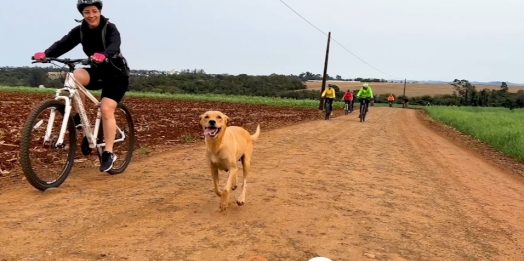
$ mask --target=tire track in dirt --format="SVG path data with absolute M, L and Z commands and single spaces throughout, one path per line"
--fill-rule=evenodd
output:
M 377 260 L 520 260 L 523 255 L 522 241 L 524 228 L 519 219 L 524 216 L 524 184 L 522 180 L 485 163 L 482 159 L 430 131 L 416 119 L 416 112 L 411 110 L 371 107 L 367 123 L 359 123 L 356 113 L 327 121 L 308 122 L 268 132 L 263 130 L 255 146 L 252 171 L 248 181 L 246 204 L 239 208 L 234 202 L 240 188 L 230 197 L 230 206 L 225 213 L 218 213 L 219 198 L 214 194 L 209 170 L 204 165 L 203 145 L 178 150 L 132 163 L 124 174 L 116 176 L 101 174 L 96 170 L 75 169 L 61 188 L 41 193 L 24 184 L 6 189 L 0 197 L 0 245 L 0 260 L 170 260 L 245 260 L 256 253 L 270 260 L 307 260 L 315 256 L 327 256 L 334 260 L 367 260 L 370 256 Z M 221 174 L 221 184 L 225 182 L 226 175 Z

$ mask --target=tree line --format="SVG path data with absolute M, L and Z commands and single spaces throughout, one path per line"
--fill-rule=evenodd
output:
M 407 98 L 410 105 L 421 105 L 425 106 L 430 105 L 453 106 L 494 107 L 504 107 L 511 110 L 515 108 L 524 108 L 524 90 L 520 90 L 515 93 L 511 93 L 506 82 L 501 83 L 500 89 L 492 89 L 484 88 L 481 90 L 477 90 L 476 86 L 471 84 L 468 80 L 463 79 L 461 80 L 456 79 L 451 83 L 449 84 L 453 86 L 453 92 L 449 94 L 435 95 L 432 96 L 428 95 L 407 97 L 400 95 L 395 97 L 395 103 L 400 104 Z M 380 94 L 375 97 L 375 103 L 387 103 L 388 94 Z M 358 93 L 358 90 L 353 93 Z
M 316 98 L 319 96 L 306 90 L 305 82 L 295 76 L 274 74 L 262 76 L 253 76 L 245 74 L 236 75 L 220 74 L 208 74 L 201 70 L 194 70 L 184 70 L 175 74 L 170 74 L 165 72 L 153 71 L 131 71 L 130 82 L 130 90 L 135 91 L 142 91 L 162 93 L 185 93 L 198 94 L 205 93 L 239 95 L 286 97 L 301 99 L 310 98 Z M 0 69 L 0 85 L 7 86 L 26 86 L 37 87 L 42 85 L 49 88 L 56 88 L 63 85 L 64 77 L 49 77 L 48 73 L 52 72 L 59 73 L 60 71 L 52 68 L 32 67 L 4 67 Z M 296 91 L 304 91 L 297 96 Z
M 511 109 L 524 107 L 524 90 L 520 90 L 515 93 L 511 93 L 506 82 L 502 82 L 499 89 L 490 89 L 486 88 L 479 90 L 467 80 L 463 79 L 461 80 L 455 79 L 451 84 L 454 88 L 454 92 L 450 97 L 441 95 L 438 95 L 431 98 L 434 104 L 443 105 L 466 106 L 498 107 L 503 107 Z
M 344 79 L 341 75 L 337 75 L 333 77 L 328 74 L 326 74 L 326 80 L 350 81 L 369 82 L 388 82 L 388 81 L 384 79 L 372 78 L 364 78 L 360 77 L 354 78 L 353 79 L 349 78 Z M 297 75 L 297 77 L 304 81 L 311 80 L 322 80 L 323 78 L 322 74 L 315 74 L 308 71 Z M 290 76 L 294 76 L 296 75 L 292 75 Z
M 174 74 L 151 70 L 132 70 L 130 81 L 130 91 L 144 91 L 162 93 L 183 93 L 202 94 L 209 93 L 218 94 L 241 95 L 280 97 L 296 99 L 318 99 L 320 95 L 320 90 L 307 90 L 305 82 L 309 80 L 322 80 L 321 75 L 308 72 L 304 72 L 298 75 L 285 75 L 275 74 L 260 76 L 256 76 L 244 74 L 237 75 L 219 74 L 207 74 L 203 69 L 195 69 L 191 70 L 183 70 Z M 498 90 L 486 89 L 479 90 L 467 80 L 454 79 L 451 84 L 454 88 L 453 93 L 441 95 L 410 97 L 396 96 L 395 103 L 402 103 L 404 98 L 408 98 L 410 104 L 425 105 L 468 106 L 502 107 L 511 108 L 524 108 L 524 91 L 520 90 L 516 93 L 509 92 L 507 84 L 503 82 Z M 49 67 L 0 67 L 0 85 L 7 86 L 26 86 L 37 87 L 41 85 L 50 88 L 62 87 L 63 77 L 49 77 L 48 72 L 61 72 L 57 68 Z M 364 82 L 387 82 L 382 79 L 358 78 L 352 80 Z M 375 103 L 387 103 L 387 94 L 375 96 Z M 343 93 L 339 87 L 335 85 L 337 97 L 342 97 Z M 334 80 L 329 75 L 327 79 Z M 341 78 L 338 74 L 336 78 Z

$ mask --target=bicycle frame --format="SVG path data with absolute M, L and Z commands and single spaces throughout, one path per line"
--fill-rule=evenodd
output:
M 96 139 L 98 135 L 101 119 L 101 115 L 100 102 L 82 85 L 75 79 L 72 72 L 67 72 L 64 87 L 56 90 L 55 97 L 56 100 L 63 100 L 65 104 L 64 120 L 62 122 L 59 137 L 55 146 L 62 146 L 72 107 L 72 98 L 76 110 L 79 114 L 83 125 L 83 134 L 87 138 L 90 148 L 96 148 L 100 150 L 102 146 L 105 146 L 105 142 L 97 144 Z M 94 126 L 94 130 L 90 124 L 90 121 L 87 115 L 86 110 L 78 92 L 82 92 L 90 100 L 97 106 L 97 114 Z M 49 124 L 47 127 L 44 141 L 49 141 L 53 124 Z M 122 135 L 120 139 L 115 139 L 114 143 L 120 142 L 125 139 L 125 134 L 117 125 L 117 131 Z M 49 117 L 49 123 L 53 122 L 55 117 L 55 112 L 53 109 Z M 70 95 L 61 95 L 61 91 L 67 91 Z

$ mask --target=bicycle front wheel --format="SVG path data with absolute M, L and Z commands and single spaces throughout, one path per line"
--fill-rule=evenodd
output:
M 360 122 L 364 122 L 365 121 L 366 109 L 366 105 L 365 101 L 362 101 L 361 105 L 360 106 Z
M 52 187 L 58 187 L 64 182 L 72 168 L 74 160 L 76 144 L 76 131 L 71 116 L 67 121 L 64 138 L 62 144 L 57 144 L 59 138 L 61 126 L 64 120 L 65 105 L 59 101 L 55 100 L 49 100 L 41 103 L 30 113 L 25 123 L 21 132 L 20 149 L 20 164 L 27 181 L 35 188 L 42 191 Z M 50 130 L 47 139 L 45 136 L 48 129 Z
M 330 116 L 331 112 L 330 110 L 330 106 L 328 102 L 327 101 L 327 100 L 324 101 L 325 115 L 325 120 L 328 120 Z

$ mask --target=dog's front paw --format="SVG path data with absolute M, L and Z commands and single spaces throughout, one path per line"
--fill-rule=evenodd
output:
M 220 211 L 221 212 L 225 211 L 228 206 L 228 205 L 227 201 L 226 203 L 221 203 L 219 207 Z
M 244 205 L 244 200 L 239 198 L 239 199 L 236 200 L 237 205 L 240 206 Z

